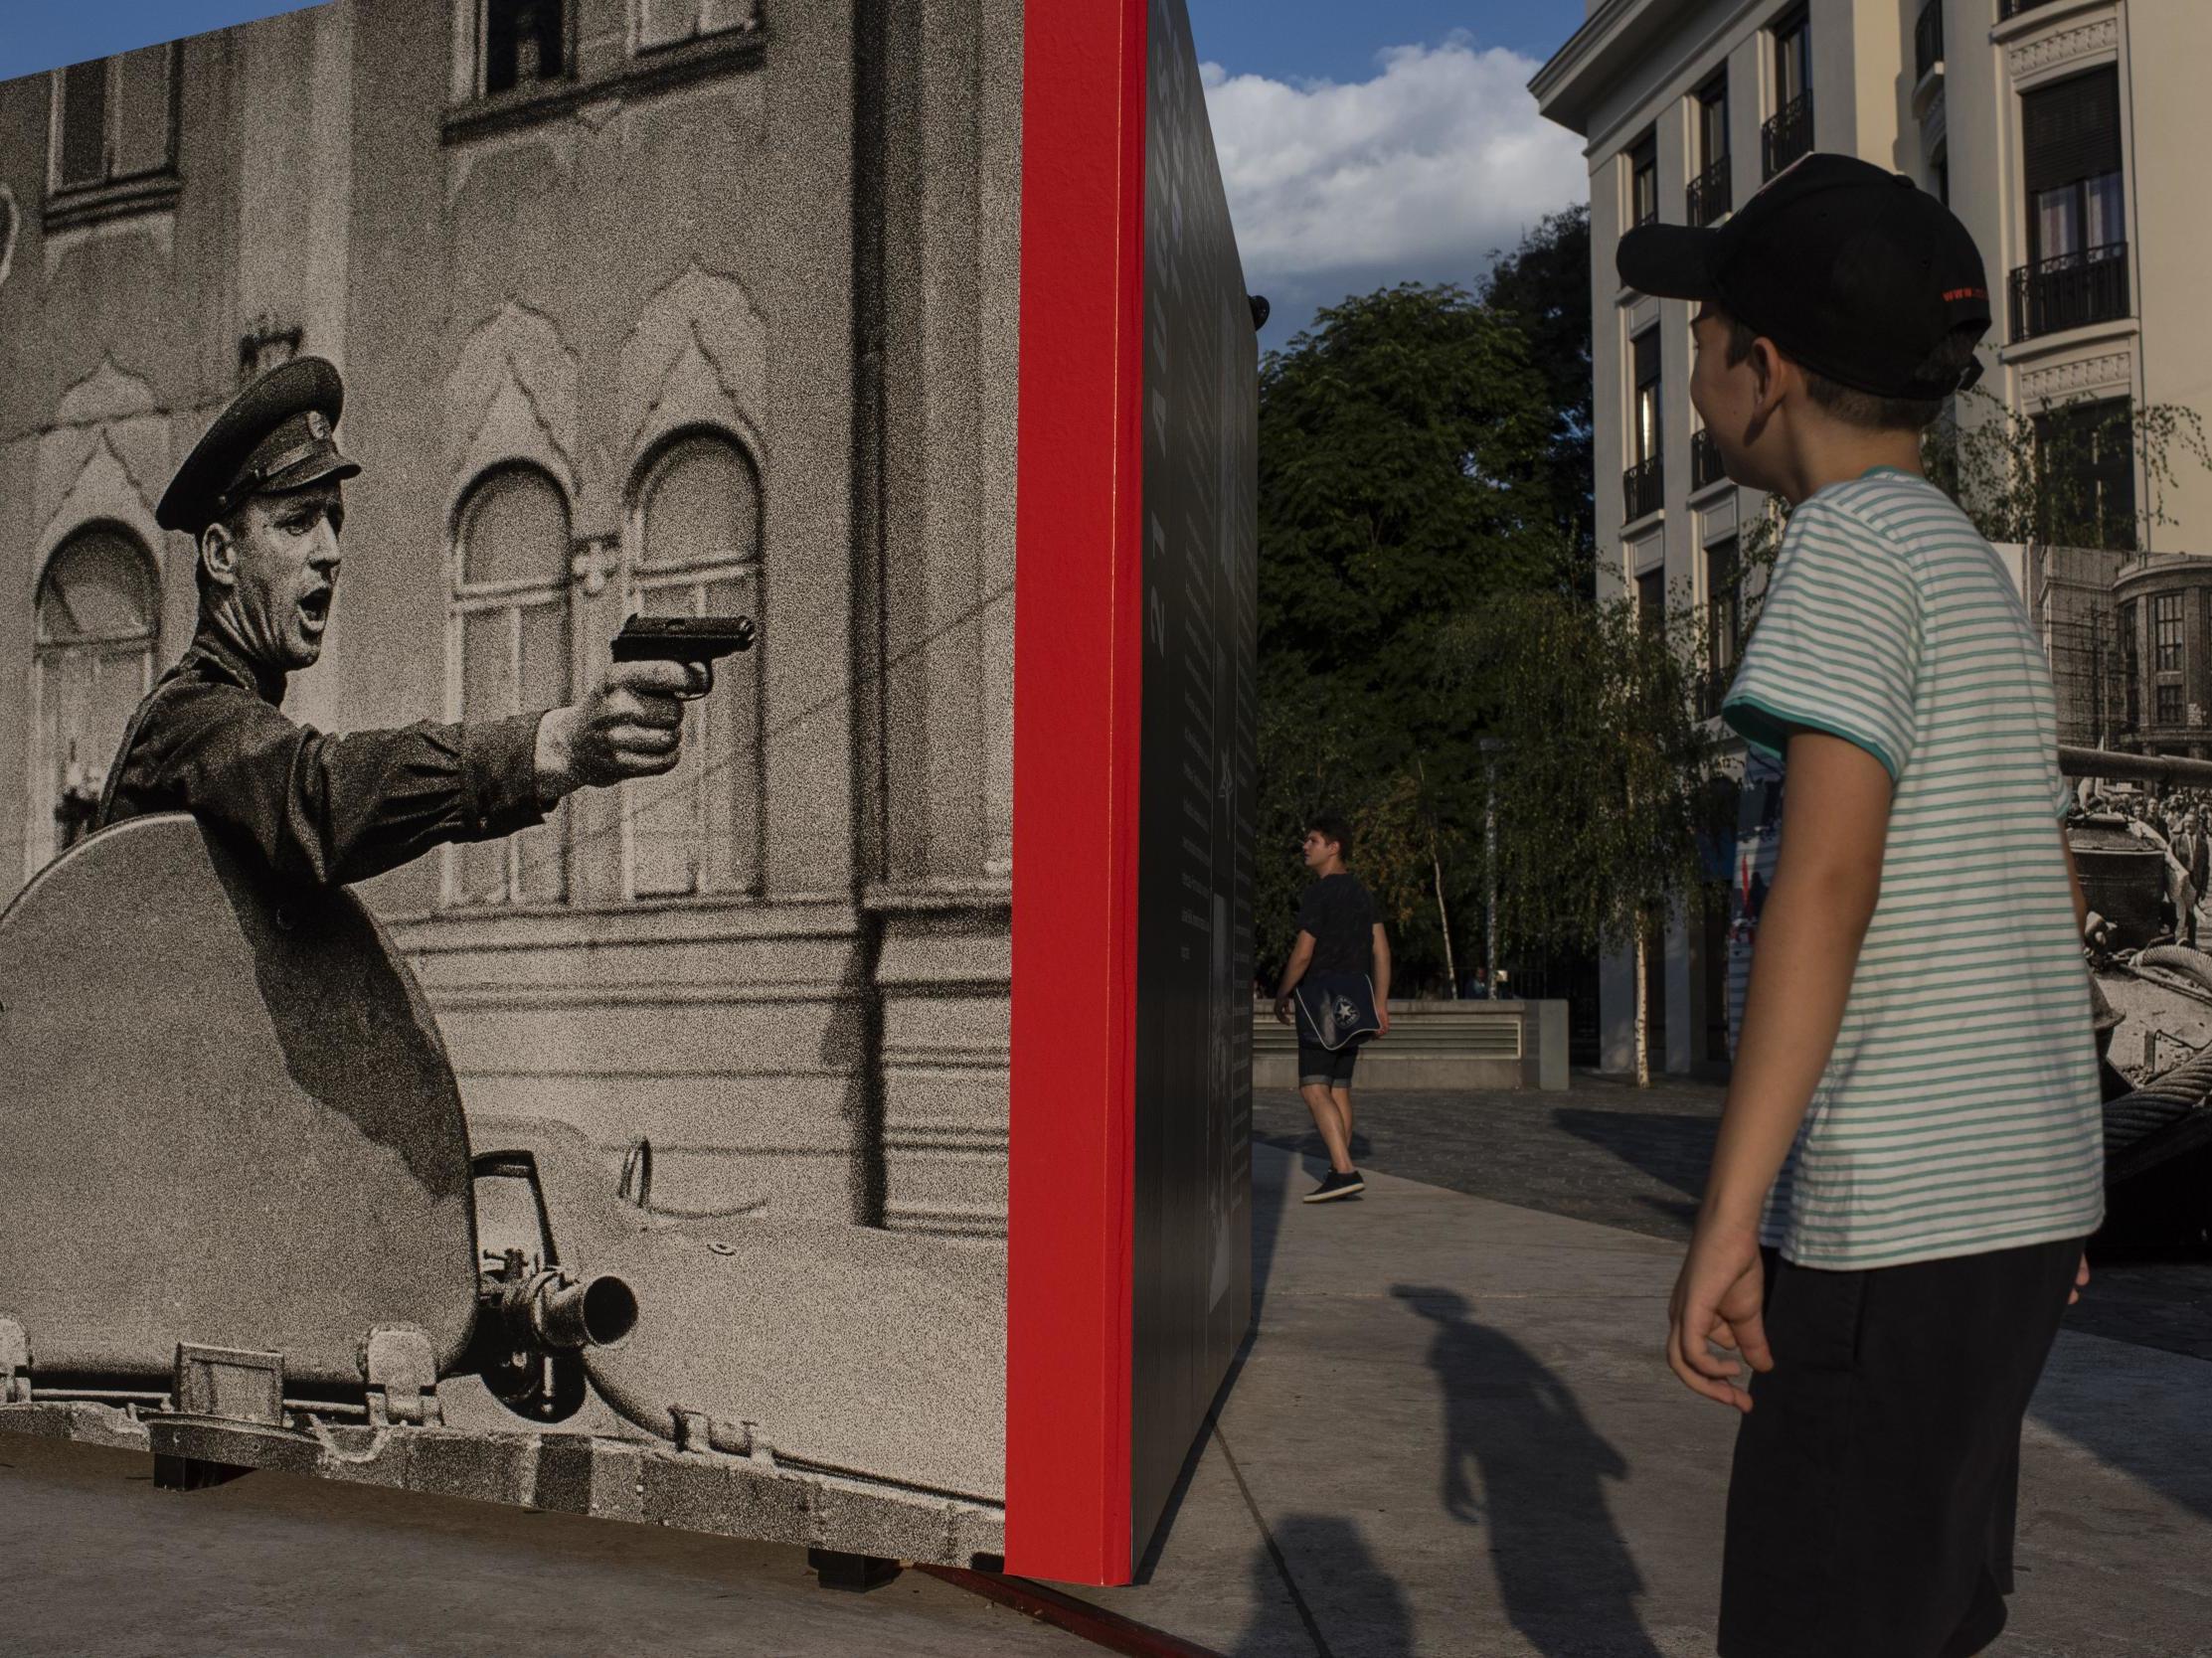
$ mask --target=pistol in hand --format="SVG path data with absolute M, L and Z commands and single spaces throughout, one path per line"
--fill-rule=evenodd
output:
M 752 618 L 744 616 L 646 616 L 631 614 L 612 641 L 612 658 L 617 662 L 648 660 L 680 662 L 700 667 L 705 681 L 697 691 L 679 694 L 683 700 L 693 700 L 712 691 L 714 678 L 713 663 L 723 657 L 752 648 L 757 631 Z

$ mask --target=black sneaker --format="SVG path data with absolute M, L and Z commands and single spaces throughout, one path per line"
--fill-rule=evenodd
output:
M 1308 1203 L 1317 1203 L 1356 1196 L 1365 1190 L 1363 1179 L 1357 1171 L 1339 1172 L 1331 1170 L 1322 1180 L 1302 1201 Z

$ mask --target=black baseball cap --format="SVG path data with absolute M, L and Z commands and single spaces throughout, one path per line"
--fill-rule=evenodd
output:
M 1973 239 L 1950 210 L 1907 178 L 1850 156 L 1815 151 L 1793 163 L 1752 196 L 1728 222 L 1711 230 L 1652 224 L 1629 231 L 1617 244 L 1616 266 L 1622 282 L 1646 294 L 1710 302 L 1769 339 L 1793 361 L 1844 387 L 1882 397 L 1935 400 L 1973 385 L 1981 367 L 1972 357 L 1956 372 L 1930 363 L 1956 330 L 1972 329 L 1976 339 L 1992 322 L 1985 268 Z

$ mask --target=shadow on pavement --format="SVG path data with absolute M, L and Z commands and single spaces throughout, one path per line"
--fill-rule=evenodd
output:
M 1701 1199 L 1719 1124 L 1717 1115 L 1623 1111 L 1563 1107 L 1552 1112 L 1556 1126 L 1579 1139 L 1613 1155 L 1646 1175 L 1695 1200 Z
M 2146 1419 L 2097 1390 L 2042 1388 L 2031 1404 L 2029 1414 L 2036 1421 L 2067 1438 L 2105 1464 L 2195 1515 L 2212 1520 L 2212 1461 L 2206 1454 L 2212 1443 L 2212 1427 L 2181 1406 L 2182 1419 Z
M 1401 1587 L 1371 1555 L 1359 1526 L 1345 1517 L 1293 1513 L 1283 1519 L 1256 1552 L 1251 1564 L 1254 1604 L 1261 1609 L 1228 1658 L 1281 1658 L 1308 1649 L 1327 1658 L 1409 1658 L 1414 1652 L 1411 1608 Z M 1307 1584 L 1325 1585 L 1331 1628 L 1327 1635 L 1317 1628 L 1291 1575 L 1301 1572 Z M 1302 1630 L 1276 1610 L 1278 1584 L 1289 1584 Z
M 1585 1417 L 1572 1392 L 1542 1363 L 1508 1335 L 1469 1319 L 1466 1298 L 1451 1290 L 1399 1284 L 1391 1292 L 1438 1326 L 1427 1359 L 1444 1392 L 1446 1439 L 1441 1498 L 1448 1514 L 1485 1532 L 1503 1608 L 1513 1626 L 1546 1658 L 1660 1658 L 1634 1604 L 1645 1586 L 1624 1540 L 1614 1523 L 1603 1483 L 1627 1474 L 1627 1461 Z

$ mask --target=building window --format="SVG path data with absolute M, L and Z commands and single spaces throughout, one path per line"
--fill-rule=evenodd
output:
M 2154 671 L 2161 673 L 2180 672 L 2183 666 L 2183 635 L 2182 598 L 2179 593 L 2161 593 L 2152 596 L 2152 631 Z
M 1917 20 L 1915 30 L 1915 59 L 1916 81 L 1923 81 L 1943 67 L 1945 58 L 1945 39 L 1943 9 L 1944 0 L 1925 0 Z
M 1950 206 L 1950 169 L 1948 157 L 1948 144 L 1940 144 L 1930 158 L 1930 178 L 1932 191 L 1943 205 Z
M 67 848 L 85 832 L 130 715 L 151 686 L 158 614 L 158 582 L 153 562 L 136 537 L 116 526 L 96 525 L 78 532 L 51 558 L 40 583 L 36 602 L 34 672 L 37 717 L 35 767 L 28 840 L 38 861 Z
M 1662 420 L 1659 334 L 1654 327 L 1634 337 L 1630 343 L 1634 396 L 1630 412 L 1629 464 L 1623 475 L 1625 518 L 1631 521 L 1658 510 L 1663 503 Z
M 1658 218 L 1656 136 L 1648 132 L 1628 150 L 1630 173 L 1630 225 L 1636 227 L 1655 223 Z
M 625 891 L 635 899 L 760 892 L 763 862 L 762 649 L 758 647 L 718 663 L 715 694 L 689 705 L 683 758 L 671 773 L 623 785 Z M 665 445 L 645 467 L 630 514 L 626 552 L 628 608 L 641 614 L 760 614 L 762 503 L 757 469 L 746 450 L 718 434 L 689 433 Z
M 1712 225 L 1732 209 L 1732 198 L 1728 119 L 1727 81 L 1725 71 L 1708 82 L 1696 94 L 1694 174 L 1687 191 L 1687 218 L 1692 227 Z
M 1661 357 L 1658 330 L 1650 329 L 1635 337 L 1631 343 L 1635 398 L 1632 437 L 1632 458 L 1641 461 L 1659 459 L 1663 440 L 1663 414 L 1661 400 Z
M 567 78 L 569 73 L 567 0 L 479 0 L 478 37 L 480 43 L 479 95 L 493 96 Z
M 636 0 L 636 44 L 640 51 L 661 48 L 712 35 L 758 26 L 759 0 Z
M 1734 673 L 1741 614 L 1741 600 L 1738 564 L 1739 546 L 1737 538 L 1731 537 L 1706 549 L 1706 669 L 1703 713 L 1708 717 L 1718 714 Z
M 1664 566 L 1640 574 L 1636 579 L 1638 624 L 1646 632 L 1664 633 L 1666 623 L 1665 604 L 1666 599 Z
M 1763 125 L 1763 174 L 1770 179 L 1813 148 L 1812 105 L 1809 48 L 1809 13 L 1800 6 L 1784 15 L 1772 27 L 1775 113 Z
M 449 643 L 462 720 L 492 720 L 565 705 L 571 698 L 573 650 L 570 605 L 571 537 L 569 508 L 561 490 L 549 476 L 532 465 L 509 465 L 490 472 L 473 486 L 460 508 L 453 566 Z M 568 899 L 567 807 L 563 804 L 542 823 L 505 839 L 457 846 L 449 859 L 447 901 L 454 905 L 557 904 Z
M 2070 403 L 2036 415 L 2032 421 L 2038 467 L 2039 536 L 2047 545 L 2088 546 L 2128 553 L 2137 546 L 2131 405 L 2127 398 Z
M 2013 272 L 2011 320 L 2015 340 L 2127 316 L 2131 312 L 2117 72 L 2107 67 L 2022 94 L 2023 173 L 2026 193 L 2027 264 Z
M 172 43 L 72 66 L 53 73 L 52 153 L 51 186 L 57 190 L 81 189 L 174 169 L 176 140 L 177 47 Z
M 2155 688 L 2155 707 L 2156 723 L 2163 725 L 2180 725 L 2183 720 L 2183 687 L 2177 683 L 2160 683 Z

